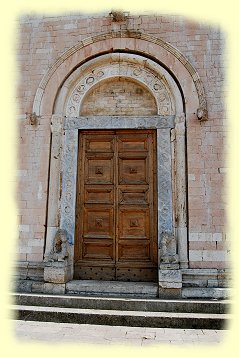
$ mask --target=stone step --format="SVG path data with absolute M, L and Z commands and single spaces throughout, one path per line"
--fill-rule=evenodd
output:
M 15 319 L 33 321 L 45 321 L 61 323 L 93 324 L 100 325 L 145 327 L 168 328 L 199 329 L 225 329 L 230 318 L 230 315 L 226 314 L 215 314 L 193 313 L 160 312 L 144 311 L 127 311 L 111 310 L 89 309 L 84 309 L 38 306 L 20 306 L 16 305 L 12 307 L 12 317 Z
M 132 282 L 118 281 L 84 280 L 73 280 L 66 283 L 66 293 L 71 294 L 75 294 L 85 296 L 103 296 L 118 297 L 122 296 L 126 297 L 151 298 L 157 298 L 158 294 L 158 284 L 150 282 Z
M 230 304 L 230 301 L 226 300 L 212 301 L 214 300 L 171 300 L 149 299 L 135 299 L 122 297 L 120 298 L 96 297 L 64 295 L 27 294 L 23 293 L 15 293 L 11 295 L 13 304 L 29 306 L 56 307 L 69 308 L 92 309 L 108 310 L 133 311 L 165 312 L 186 313 L 220 314 L 224 314 L 228 312 Z

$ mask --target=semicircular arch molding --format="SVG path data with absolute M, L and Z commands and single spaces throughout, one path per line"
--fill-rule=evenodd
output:
M 196 70 L 184 55 L 171 45 L 156 37 L 143 33 L 131 31 L 121 31 L 117 32 L 111 32 L 90 37 L 81 41 L 75 46 L 66 51 L 50 68 L 41 81 L 36 93 L 33 106 L 33 111 L 38 115 L 52 115 L 54 104 L 59 89 L 67 77 L 75 68 L 89 59 L 104 53 L 127 49 L 131 52 L 141 53 L 142 55 L 147 54 L 163 63 L 165 67 L 171 71 L 180 84 L 186 103 L 186 118 L 196 117 L 196 114 L 200 108 L 201 114 L 201 119 L 207 119 L 207 107 L 203 85 Z
M 174 80 L 164 68 L 156 64 L 152 61 L 142 56 L 130 54 L 115 53 L 103 55 L 91 60 L 75 70 L 67 79 L 62 86 L 57 98 L 54 110 L 55 115 L 64 113 L 64 116 L 73 117 L 79 116 L 80 110 L 85 97 L 92 88 L 101 82 L 113 78 L 127 78 L 137 82 L 151 93 L 155 100 L 157 108 L 157 115 L 173 115 L 177 113 L 182 113 L 183 109 L 182 98 L 181 94 Z

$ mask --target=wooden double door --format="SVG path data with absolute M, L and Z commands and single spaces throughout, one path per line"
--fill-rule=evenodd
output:
M 76 215 L 74 279 L 116 280 L 127 281 L 157 281 L 157 212 L 156 187 L 156 138 L 154 130 L 110 130 L 104 131 L 99 130 L 95 131 L 79 131 L 78 173 Z

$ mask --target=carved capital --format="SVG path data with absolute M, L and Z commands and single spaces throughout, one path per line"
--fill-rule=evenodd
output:
M 64 125 L 64 118 L 56 115 L 53 115 L 51 119 L 51 132 L 54 133 L 61 133 Z
M 178 136 L 184 136 L 185 132 L 185 114 L 180 114 L 182 115 L 177 115 L 175 119 L 175 127 L 176 139 L 177 137 Z
M 185 123 L 185 114 L 183 113 L 176 115 L 175 119 L 175 123 L 176 125 L 180 123 Z

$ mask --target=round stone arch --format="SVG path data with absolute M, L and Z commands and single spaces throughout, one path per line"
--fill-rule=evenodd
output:
M 75 198 L 78 134 L 79 129 L 99 128 L 98 124 L 104 119 L 104 129 L 119 128 L 117 116 L 107 118 L 90 118 L 80 117 L 80 108 L 86 94 L 96 83 L 108 78 L 123 76 L 130 78 L 144 86 L 155 98 L 158 110 L 157 117 L 120 118 L 121 124 L 120 128 L 157 128 L 159 145 L 158 150 L 158 167 L 164 167 L 164 174 L 168 182 L 172 187 L 171 168 L 172 152 L 175 160 L 176 168 L 175 187 L 167 192 L 163 192 L 163 187 L 159 187 L 160 197 L 164 204 L 159 215 L 164 224 L 159 231 L 166 230 L 171 231 L 176 228 L 179 255 L 181 268 L 187 268 L 188 263 L 187 256 L 186 186 L 185 171 L 185 113 L 187 120 L 196 118 L 197 109 L 201 108 L 205 116 L 206 109 L 203 97 L 199 95 L 201 88 L 185 66 L 178 79 L 183 88 L 179 88 L 171 73 L 173 63 L 176 74 L 182 66 L 182 61 L 174 60 L 169 67 L 170 71 L 143 55 L 115 53 L 101 55 L 86 61 L 82 65 L 74 66 L 75 70 L 71 72 L 72 64 L 77 59 L 79 60 L 80 53 L 72 50 L 71 55 L 66 56 L 63 62 L 55 64 L 55 70 L 58 74 L 50 71 L 43 79 L 36 95 L 34 103 L 34 111 L 42 116 L 52 115 L 52 138 L 51 167 L 49 189 L 48 221 L 46 247 L 46 256 L 51 249 L 54 236 L 59 225 L 68 232 L 69 243 L 74 244 L 74 234 Z M 172 226 L 172 199 L 173 191 L 177 196 L 175 213 L 178 222 L 177 227 Z M 73 275 L 73 249 L 69 261 L 67 279 L 71 279 Z M 81 98 L 76 100 L 75 96 L 80 94 L 79 87 L 88 85 Z M 161 45 L 161 62 L 170 56 L 165 56 L 166 47 Z M 117 38 L 113 37 L 116 49 L 123 42 L 117 42 Z M 85 46 L 93 46 L 92 50 L 97 51 L 93 44 L 99 44 L 92 42 Z M 105 68 L 111 68 L 114 72 L 104 72 Z M 160 98 L 166 99 L 166 105 L 162 105 Z M 75 104 L 74 113 L 68 110 Z M 55 162 L 54 157 L 59 157 L 62 159 Z M 70 67 L 66 74 L 66 68 L 69 63 Z M 165 210 L 169 211 L 165 220 Z M 98 76 L 101 70 L 105 75 Z M 137 77 L 137 69 L 141 75 Z M 69 62 L 69 56 L 73 56 Z M 171 163 L 165 166 L 165 162 Z
M 165 68 L 142 55 L 126 53 L 113 53 L 101 55 L 88 61 L 71 73 L 61 86 L 56 98 L 53 110 L 54 114 L 61 115 L 68 117 L 76 117 L 80 115 L 80 108 L 86 94 L 98 83 L 107 79 L 118 77 L 122 77 L 131 79 L 139 84 L 152 94 L 156 102 L 158 115 L 175 115 L 184 112 L 184 105 L 182 95 L 176 82 Z
M 207 120 L 207 105 L 203 85 L 197 72 L 190 62 L 183 54 L 170 44 L 154 36 L 143 33 L 131 31 L 119 31 L 117 32 L 111 32 L 90 37 L 85 39 L 69 49 L 58 58 L 43 77 L 36 92 L 33 105 L 33 112 L 40 116 L 47 116 L 52 115 L 55 100 L 58 91 L 67 77 L 80 65 L 82 65 L 90 59 L 105 53 L 111 53 L 115 51 L 124 51 L 126 47 L 128 52 L 141 54 L 153 59 L 158 63 L 161 62 L 174 76 L 180 84 L 185 101 L 185 108 L 186 120 L 193 120 L 197 118 L 203 120 Z

